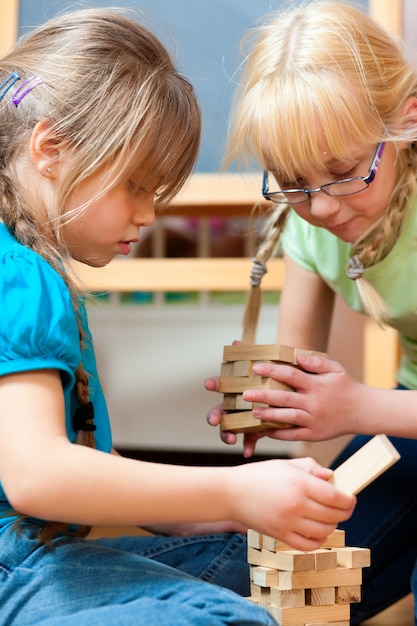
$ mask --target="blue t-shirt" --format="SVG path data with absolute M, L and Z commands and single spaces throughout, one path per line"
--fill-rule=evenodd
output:
M 78 406 L 75 393 L 75 373 L 81 360 L 89 378 L 90 399 L 94 406 L 96 430 L 95 435 L 97 449 L 110 453 L 112 446 L 110 424 L 105 400 L 98 376 L 93 345 L 88 323 L 84 302 L 80 301 L 80 312 L 85 336 L 81 353 L 77 322 L 69 291 L 62 278 L 40 255 L 18 243 L 1 222 L 0 225 L 0 376 L 33 370 L 48 369 L 58 370 L 61 375 L 65 405 L 66 429 L 69 440 L 74 443 L 76 436 L 72 423 L 73 415 Z M 0 530 L 11 524 L 15 518 L 9 515 L 11 508 L 0 482 Z

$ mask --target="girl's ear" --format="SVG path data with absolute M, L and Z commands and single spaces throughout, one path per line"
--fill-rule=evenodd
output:
M 403 121 L 405 128 L 414 130 L 414 135 L 417 139 L 417 97 L 409 97 L 405 102 L 402 108 L 401 113 L 401 117 Z M 405 142 L 401 142 L 399 146 L 401 149 L 409 145 L 409 141 Z
M 59 142 L 46 121 L 41 121 L 37 123 L 32 132 L 29 148 L 30 156 L 33 163 L 41 175 L 47 178 L 54 179 L 57 177 L 61 165 L 60 161 Z

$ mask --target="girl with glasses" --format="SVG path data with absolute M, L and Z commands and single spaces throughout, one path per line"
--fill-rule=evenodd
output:
M 371 435 L 383 432 L 391 436 L 403 459 L 361 494 L 353 517 L 343 524 L 349 544 L 372 547 L 372 567 L 364 571 L 363 602 L 352 606 L 352 624 L 358 624 L 413 590 L 417 596 L 417 542 L 415 532 L 417 519 L 417 155 L 417 73 L 414 64 L 408 60 L 400 42 L 359 9 L 337 2 L 318 1 L 268 16 L 244 38 L 243 73 L 239 78 L 225 161 L 237 160 L 245 167 L 255 160 L 264 172 L 262 191 L 273 209 L 265 240 L 256 257 L 261 265 L 280 243 L 285 259 L 284 287 L 280 302 L 278 344 L 326 352 L 335 293 L 354 309 L 398 330 L 403 355 L 398 371 L 398 391 L 369 388 L 350 377 L 340 363 L 317 357 L 300 357 L 297 369 L 280 365 L 256 364 L 256 374 L 270 376 L 293 387 L 296 392 L 246 390 L 244 400 L 269 405 L 252 410 L 258 419 L 293 424 L 293 429 L 269 431 L 268 436 L 282 440 L 319 441 L 347 434 L 358 434 L 334 464 L 351 455 Z M 261 434 L 245 434 L 244 453 L 250 457 Z M 222 413 L 218 406 L 208 416 L 209 424 L 218 425 Z M 206 381 L 207 390 L 219 389 L 216 378 Z M 228 433 L 222 436 L 227 443 L 236 442 L 236 435 Z

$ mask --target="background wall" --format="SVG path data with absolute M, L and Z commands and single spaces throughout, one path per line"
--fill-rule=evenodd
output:
M 117 5 L 140 8 L 146 17 L 146 21 L 168 46 L 170 50 L 174 49 L 178 67 L 190 78 L 198 93 L 203 115 L 203 128 L 201 150 L 196 171 L 216 172 L 220 168 L 231 98 L 234 88 L 233 75 L 240 62 L 239 43 L 243 33 L 254 24 L 259 17 L 284 4 L 284 0 L 212 0 L 208 2 L 199 0 L 93 0 L 89 2 L 76 3 L 63 0 L 20 0 L 19 22 L 20 32 L 24 32 L 30 26 L 46 20 L 66 8 L 77 6 L 113 6 Z

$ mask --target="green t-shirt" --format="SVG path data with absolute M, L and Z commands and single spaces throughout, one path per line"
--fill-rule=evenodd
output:
M 391 251 L 381 262 L 370 268 L 366 269 L 365 278 L 389 305 L 392 316 L 388 324 L 398 331 L 403 356 L 398 373 L 398 382 L 409 388 L 417 389 L 417 207 L 413 207 L 406 216 L 400 237 Z M 364 312 L 355 282 L 346 277 L 346 269 L 349 258 L 350 245 L 337 238 L 326 230 L 312 226 L 298 216 L 295 212 L 291 211 L 283 236 L 283 248 L 288 256 L 305 269 L 316 272 L 332 290 L 338 294 L 355 311 Z

